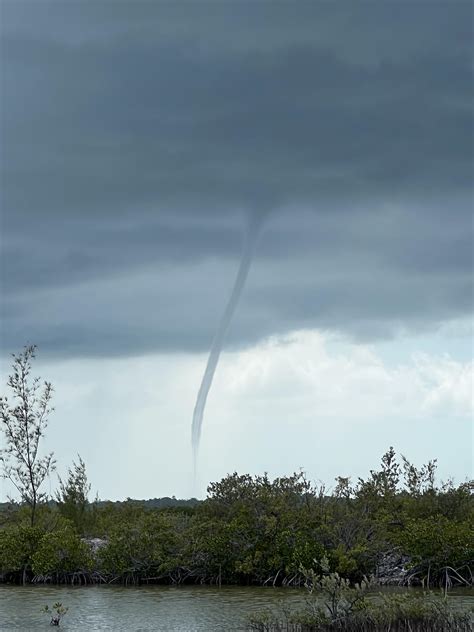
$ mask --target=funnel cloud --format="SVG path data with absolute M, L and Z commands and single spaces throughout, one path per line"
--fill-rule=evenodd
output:
M 248 275 L 258 239 L 263 219 L 263 213 L 254 213 L 249 222 L 245 238 L 239 266 L 231 294 L 216 331 L 212 342 L 206 367 L 198 393 L 193 413 L 192 428 L 192 445 L 194 461 L 194 471 L 196 469 L 204 412 L 207 399 L 212 383 L 224 342 Z
M 205 494 L 204 485 L 233 471 L 285 475 L 303 466 L 311 479 L 329 482 L 335 475 L 364 476 L 390 444 L 420 464 L 438 456 L 443 476 L 461 477 L 471 470 L 473 264 L 472 177 L 473 157 L 472 2 L 214 2 L 66 2 L 59 0 L 0 0 L 0 134 L 2 139 L 0 225 L 0 374 L 8 376 L 11 355 L 29 342 L 38 345 L 38 373 L 54 384 L 57 415 L 46 441 L 61 458 L 58 472 L 81 453 L 103 498 L 187 496 L 192 488 L 192 444 L 199 457 L 196 497 Z M 213 427 L 206 401 L 212 387 L 212 405 L 220 417 Z M 272 209 L 261 229 L 254 213 Z

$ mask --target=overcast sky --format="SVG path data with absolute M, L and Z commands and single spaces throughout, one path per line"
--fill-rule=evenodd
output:
M 10 354 L 30 342 L 39 345 L 36 372 L 54 383 L 56 402 L 45 445 L 56 452 L 61 473 L 78 451 L 86 462 L 94 490 L 108 498 L 204 495 L 206 484 L 234 470 L 282 475 L 301 468 L 331 486 L 335 475 L 365 475 L 389 445 L 419 463 L 438 456 L 441 475 L 461 481 L 472 474 L 473 259 L 472 176 L 472 3 L 458 2 L 115 2 L 2 0 L 1 5 L 1 348 L 3 377 L 8 374 Z M 205 414 L 197 486 L 193 488 L 190 441 L 192 410 L 212 338 L 233 284 L 246 228 L 253 215 L 264 212 L 264 220 L 250 274 L 232 323 Z

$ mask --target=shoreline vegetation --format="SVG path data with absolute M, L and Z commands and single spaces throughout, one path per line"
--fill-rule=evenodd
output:
M 436 459 L 418 467 L 390 447 L 382 457 L 379 467 L 356 481 L 340 475 L 332 489 L 312 484 L 301 471 L 271 480 L 268 475 L 232 474 L 208 486 L 205 501 L 168 498 L 140 501 L 129 499 L 125 502 L 89 501 L 90 488 L 84 462 L 79 455 L 52 498 L 40 490 L 45 480 L 56 467 L 53 453 L 40 458 L 43 437 L 51 409 L 52 385 L 30 377 L 34 345 L 14 357 L 13 372 L 8 381 L 12 398 L 0 397 L 0 423 L 7 447 L 0 452 L 1 475 L 17 489 L 19 499 L 0 505 L 0 582 L 13 584 L 124 585 L 168 584 L 237 585 L 277 587 L 300 587 L 308 591 L 307 607 L 300 612 L 263 613 L 249 621 L 250 629 L 259 632 L 312 632 L 388 630 L 394 631 L 467 630 L 468 615 L 450 611 L 447 595 L 454 586 L 472 587 L 474 582 L 474 481 L 436 483 Z M 441 589 L 445 598 L 399 596 L 385 597 L 375 606 L 369 594 L 376 586 L 421 586 L 424 590 Z
M 415 597 L 407 595 L 392 597 L 381 596 L 379 600 L 367 598 L 361 600 L 353 610 L 334 615 L 325 607 L 307 604 L 306 608 L 295 610 L 282 607 L 279 612 L 265 611 L 249 617 L 247 628 L 249 632 L 448 632 L 472 632 L 472 617 L 470 613 L 455 610 L 445 598 L 430 593 L 419 597 Z
M 385 594 L 376 592 L 377 586 L 374 579 L 362 581 L 353 585 L 336 572 L 331 572 L 326 556 L 318 565 L 319 571 L 302 568 L 307 594 L 305 606 L 295 609 L 281 603 L 279 611 L 266 610 L 248 617 L 248 630 L 252 632 L 405 632 L 440 632 L 444 631 L 467 632 L 472 631 L 472 618 L 470 612 L 454 608 L 448 599 L 447 594 L 436 594 L 430 591 L 423 591 L 423 595 L 406 593 L 400 594 Z
M 0 506 L 0 581 L 19 584 L 60 583 L 84 585 L 94 583 L 133 585 L 156 583 L 173 584 L 193 583 L 215 585 L 229 584 L 302 587 L 308 584 L 304 569 L 315 568 L 315 560 L 327 559 L 327 572 L 336 573 L 354 584 L 369 576 L 378 585 L 418 586 L 448 590 L 454 586 L 472 587 L 474 551 L 472 483 L 435 485 L 435 461 L 418 469 L 404 458 L 400 464 L 392 448 L 382 457 L 380 469 L 352 485 L 350 479 L 339 477 L 333 491 L 313 486 L 302 472 L 270 481 L 269 477 L 232 474 L 208 486 L 208 496 L 204 501 L 167 499 L 117 502 L 87 501 L 89 486 L 83 461 L 74 464 L 55 499 L 37 505 L 35 521 L 31 526 L 31 508 L 25 503 L 6 503 Z

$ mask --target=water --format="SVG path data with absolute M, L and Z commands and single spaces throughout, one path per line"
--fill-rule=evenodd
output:
M 48 616 L 40 611 L 46 604 L 50 606 L 58 600 L 70 609 L 61 623 L 59 630 L 127 631 L 182 632 L 244 632 L 246 618 L 250 613 L 271 607 L 277 607 L 280 600 L 297 606 L 304 603 L 305 590 L 299 590 L 246 587 L 226 587 L 222 588 L 185 586 L 177 588 L 162 586 L 132 588 L 112 587 L 96 587 L 0 586 L 0 631 L 5 632 L 12 630 L 52 631 Z M 452 593 L 452 599 L 461 605 L 474 606 L 474 593 L 470 591 L 457 591 Z

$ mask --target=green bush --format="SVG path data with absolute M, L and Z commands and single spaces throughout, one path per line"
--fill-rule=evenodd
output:
M 58 575 L 90 570 L 92 562 L 90 549 L 89 546 L 80 539 L 72 528 L 66 526 L 57 531 L 46 533 L 41 537 L 37 549 L 32 557 L 32 570 L 35 575 L 47 576 Z
M 38 548 L 43 532 L 40 528 L 23 525 L 16 526 L 0 530 L 0 568 L 3 573 L 9 573 L 15 575 L 21 574 L 24 582 L 31 573 L 32 557 Z
M 417 575 L 428 583 L 437 582 L 442 583 L 446 575 L 458 574 L 458 579 L 462 578 L 465 571 L 470 575 L 468 564 L 474 560 L 474 531 L 471 524 L 467 521 L 453 521 L 439 515 L 423 519 L 411 519 L 407 521 L 402 532 L 394 539 L 412 559 L 412 574 Z
M 314 571 L 305 571 L 309 593 L 305 608 L 298 611 L 282 608 L 278 614 L 268 610 L 252 615 L 248 622 L 248 629 L 254 632 L 383 632 L 388 630 L 398 632 L 472 632 L 470 613 L 454 610 L 447 599 L 430 593 L 421 596 L 408 594 L 380 595 L 369 594 L 370 584 L 365 582 L 352 587 L 335 572 L 318 578 Z

